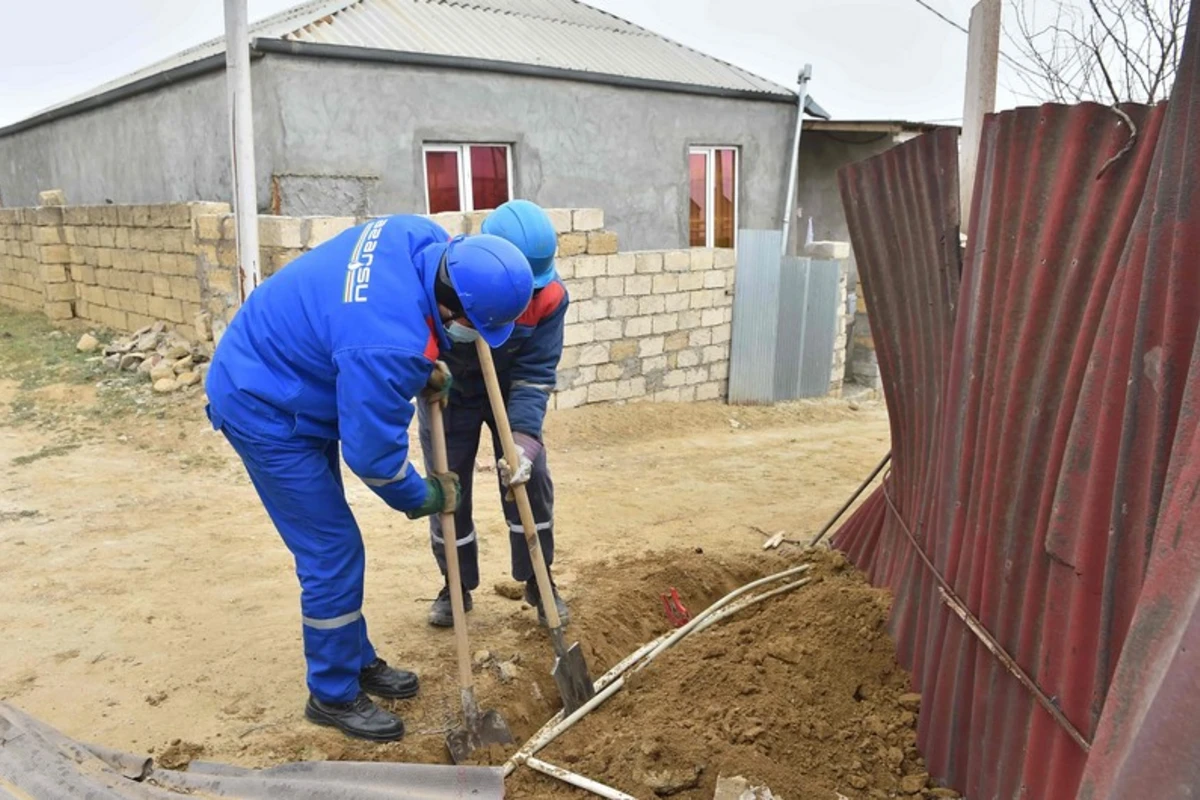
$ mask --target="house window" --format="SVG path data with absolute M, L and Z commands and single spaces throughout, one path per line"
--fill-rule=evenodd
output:
M 690 246 L 697 247 L 733 248 L 735 243 L 738 207 L 738 151 L 733 147 L 692 147 L 689 152 L 689 177 L 690 185 L 689 226 Z
M 511 199 L 511 148 L 507 145 L 481 144 L 437 144 L 424 146 L 426 192 L 428 213 L 477 211 L 493 209 Z

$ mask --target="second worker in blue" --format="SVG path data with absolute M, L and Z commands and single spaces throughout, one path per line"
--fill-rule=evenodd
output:
M 506 342 L 492 351 L 515 442 L 522 453 L 519 465 L 512 469 L 504 462 L 475 345 L 477 330 L 452 324 L 447 330 L 452 348 L 441 353 L 454 379 L 444 416 L 450 470 L 459 476 L 463 493 L 455 517 L 465 609 L 472 609 L 471 591 L 480 586 L 478 534 L 473 518 L 473 476 L 482 427 L 488 425 L 498 463 L 498 489 L 509 534 L 512 578 L 525 584 L 525 601 L 537 609 L 540 623 L 546 621 L 521 520 L 515 503 L 506 497 L 510 485 L 525 484 L 547 565 L 554 563 L 554 491 L 543 441 L 543 423 L 563 350 L 564 324 L 570 298 L 554 267 L 558 236 L 548 215 L 535 203 L 516 199 L 501 206 L 486 217 L 481 232 L 510 241 L 527 257 L 533 276 L 533 297 Z M 449 627 L 453 624 L 448 586 L 444 586 L 430 608 L 429 621 L 434 626 Z M 431 545 L 443 577 L 446 573 L 445 552 L 440 520 L 430 516 Z M 427 464 L 431 458 L 431 443 L 427 403 L 418 404 L 421 441 Z M 555 587 L 554 600 L 563 623 L 568 622 L 568 609 Z

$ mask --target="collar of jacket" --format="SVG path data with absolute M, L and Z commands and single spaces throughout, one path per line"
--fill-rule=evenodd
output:
M 431 314 L 431 327 L 438 339 L 439 349 L 443 352 L 450 350 L 452 345 L 441 319 L 434 288 L 438 270 L 443 254 L 447 251 L 448 243 L 434 243 L 415 253 L 413 260 L 420 276 L 426 297 L 426 302 Z

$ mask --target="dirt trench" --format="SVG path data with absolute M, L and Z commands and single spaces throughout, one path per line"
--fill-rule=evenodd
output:
M 954 792 L 932 785 L 916 745 L 915 731 L 920 697 L 911 693 L 908 673 L 896 663 L 894 647 L 885 629 L 890 600 L 886 592 L 872 588 L 839 554 L 818 550 L 771 561 L 761 558 L 723 565 L 704 565 L 702 555 L 681 552 L 675 559 L 676 568 L 692 576 L 711 573 L 716 580 L 699 580 L 716 593 L 723 578 L 737 583 L 798 560 L 811 561 L 810 583 L 684 640 L 641 672 L 631 674 L 627 687 L 540 753 L 539 757 L 638 797 L 676 797 L 685 800 L 711 800 L 718 777 L 742 776 L 788 800 L 957 797 Z M 522 767 L 508 783 L 511 798 L 573 798 L 587 795 Z

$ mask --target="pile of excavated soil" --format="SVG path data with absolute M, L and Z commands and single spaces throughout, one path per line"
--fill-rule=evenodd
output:
M 630 678 L 627 687 L 538 755 L 543 759 L 642 798 L 658 796 L 711 800 L 718 777 L 743 776 L 788 800 L 955 797 L 954 791 L 933 788 L 914 742 L 919 696 L 910 693 L 909 675 L 896 663 L 893 644 L 885 629 L 889 606 L 888 593 L 870 587 L 840 554 L 814 550 L 804 556 L 814 561 L 811 584 L 766 602 L 687 639 Z M 584 796 L 573 789 L 521 767 L 508 783 L 513 798 L 563 798 Z
M 586 575 L 563 589 L 571 599 L 572 620 L 566 631 L 567 643 L 580 642 L 593 680 L 642 645 L 670 629 L 660 596 L 674 586 L 689 609 L 697 612 L 744 583 L 794 564 L 796 549 L 788 557 L 776 553 L 721 557 L 694 548 L 669 551 L 653 559 L 623 557 L 587 566 Z M 498 709 L 517 739 L 514 747 L 477 752 L 472 760 L 479 764 L 501 764 L 562 707 L 551 673 L 554 657 L 548 638 L 530 609 L 509 596 L 512 612 L 500 621 L 483 627 L 472 614 L 470 631 L 476 692 L 481 709 Z M 313 759 L 447 763 L 444 733 L 461 719 L 460 697 L 453 679 L 453 641 L 446 636 L 443 671 L 430 677 L 443 679 L 439 695 L 424 687 L 427 698 L 419 707 L 408 700 L 388 704 L 404 718 L 410 734 L 400 743 L 376 744 L 340 737 L 322 737 L 320 747 L 314 749 L 314 734 L 322 731 L 308 726 L 273 737 L 255 750 L 264 764 Z M 503 583 L 493 587 L 485 585 L 478 590 L 508 597 L 511 588 Z

